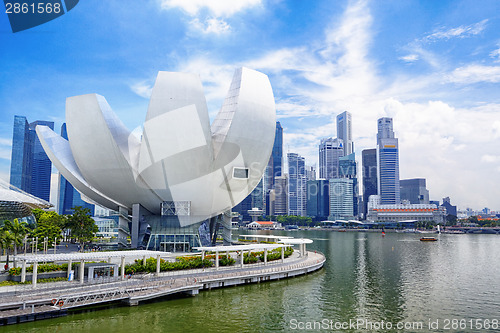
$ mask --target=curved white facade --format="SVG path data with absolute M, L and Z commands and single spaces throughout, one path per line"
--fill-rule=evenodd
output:
M 245 68 L 236 70 L 227 96 L 220 111 L 211 125 L 201 82 L 197 75 L 183 73 L 159 72 L 153 90 L 141 138 L 139 139 L 128 130 L 113 112 L 104 97 L 94 94 L 71 97 L 66 100 L 66 121 L 69 141 L 64 139 L 45 126 L 37 126 L 37 133 L 48 156 L 64 177 L 84 195 L 102 206 L 115 210 L 121 207 L 132 211 L 132 204 L 139 204 L 154 214 L 161 214 L 161 202 L 178 202 L 190 208 L 182 214 L 177 214 L 181 226 L 187 226 L 220 214 L 238 204 L 253 190 L 260 180 L 270 157 L 275 133 L 275 104 L 271 86 L 267 76 L 259 72 Z

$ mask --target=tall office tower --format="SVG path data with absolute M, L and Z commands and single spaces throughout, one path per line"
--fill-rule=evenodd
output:
M 421 178 L 412 179 L 400 180 L 400 196 L 402 201 L 405 200 L 412 204 L 429 204 L 429 192 L 426 188 L 426 179 Z
M 307 181 L 312 180 L 316 180 L 316 170 L 314 166 L 307 166 L 306 164 L 305 168 L 305 172 Z
M 343 219 L 341 220 L 353 219 L 353 199 L 352 201 L 353 193 L 352 191 L 353 187 L 353 180 L 346 178 L 339 178 L 335 179 L 329 179 L 330 205 L 330 214 L 329 219 L 334 220 Z
M 95 205 L 86 202 L 81 198 L 81 194 L 61 175 L 59 175 L 59 182 L 58 213 L 61 215 L 69 215 L 73 213 L 73 209 L 75 206 L 79 206 L 90 209 L 92 217 L 94 216 L 95 210 Z M 61 127 L 61 136 L 67 140 L 68 138 L 66 127 L 66 122 Z
M 273 167 L 272 174 L 273 174 L 272 179 L 274 185 L 274 178 L 276 177 L 282 176 L 282 171 L 283 149 L 283 129 L 281 126 L 280 122 L 276 122 L 275 140 L 274 141 L 272 152 Z
M 366 218 L 368 212 L 368 208 L 369 196 L 378 194 L 377 185 L 378 181 L 377 164 L 377 149 L 366 149 L 362 151 L 362 166 L 363 188 L 363 213 Z
M 251 217 L 247 212 L 253 208 L 258 208 L 262 210 L 265 215 L 264 203 L 265 203 L 264 199 L 263 186 L 263 179 L 261 179 L 257 186 L 254 189 L 246 198 L 237 205 L 232 208 L 232 211 L 239 213 L 242 217 L 243 221 L 251 221 Z
M 378 121 L 377 146 L 378 183 L 378 192 L 381 204 L 399 204 L 400 202 L 399 162 L 398 139 L 394 137 L 393 126 L 393 122 L 392 118 L 380 118 Z
M 273 209 L 272 213 L 270 215 L 288 215 L 288 177 L 286 174 L 282 176 L 275 177 L 275 185 L 273 191 L 274 198 Z
M 52 164 L 42 147 L 35 130 L 37 125 L 45 125 L 52 129 L 54 128 L 54 122 L 44 121 L 36 121 L 32 123 L 28 123 L 26 117 L 22 116 L 15 116 L 14 121 L 13 140 L 10 175 L 10 183 L 28 193 L 45 200 L 49 202 L 50 196 L 51 168 Z
M 314 222 L 315 221 L 320 221 L 327 220 L 329 215 L 329 181 L 324 179 L 319 179 L 317 180 L 307 180 L 307 216 L 312 218 Z
M 338 178 L 339 172 L 339 158 L 344 156 L 343 143 L 342 139 L 334 138 L 326 138 L 321 140 L 319 147 L 319 178 L 323 179 L 327 179 Z
M 265 205 L 266 215 L 270 215 L 270 209 L 268 204 L 270 200 L 269 195 L 270 190 L 274 188 L 275 177 L 278 177 L 282 175 L 283 146 L 283 130 L 281 126 L 280 122 L 276 122 L 275 137 L 272 152 L 265 172 L 264 179 L 264 185 Z
M 288 215 L 302 216 L 306 216 L 307 198 L 306 192 L 307 180 L 305 172 L 305 158 L 295 153 L 287 153 L 288 167 L 288 172 L 289 176 L 288 183 Z
M 344 145 L 343 150 L 344 148 L 344 157 L 354 152 L 354 143 L 352 137 L 352 125 L 351 114 L 346 111 L 336 116 L 337 128 L 337 138 L 342 140 Z
M 355 160 L 355 154 L 353 153 L 346 156 L 339 158 L 339 178 L 347 178 L 352 180 L 352 195 L 353 207 L 352 216 L 358 216 L 359 212 L 358 211 L 358 195 L 359 191 L 358 187 L 357 170 L 357 164 Z

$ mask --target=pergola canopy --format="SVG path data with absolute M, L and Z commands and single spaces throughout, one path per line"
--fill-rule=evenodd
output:
M 112 257 L 135 257 L 140 258 L 146 256 L 155 257 L 159 255 L 162 256 L 167 256 L 173 254 L 169 252 L 158 251 L 138 250 L 132 250 L 130 251 L 114 251 L 104 252 L 72 253 L 50 254 L 21 255 L 15 256 L 15 260 L 21 261 L 32 262 L 38 262 L 71 261 L 89 260 L 102 259 L 106 259 Z
M 233 251 L 256 250 L 263 250 L 267 249 L 268 250 L 287 246 L 284 244 L 268 244 L 256 243 L 254 244 L 237 245 L 225 246 L 210 246 L 194 247 L 195 250 L 202 251 L 222 252 Z
M 282 243 L 286 245 L 290 245 L 299 244 L 297 245 L 304 244 L 309 244 L 313 243 L 313 240 L 309 239 L 302 238 L 298 239 L 293 238 L 291 239 L 286 239 L 278 241 L 278 243 Z

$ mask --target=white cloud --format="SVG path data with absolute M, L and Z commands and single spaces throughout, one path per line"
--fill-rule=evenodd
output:
M 138 95 L 145 98 L 149 99 L 151 96 L 152 90 L 152 86 L 150 85 L 145 81 L 141 81 L 136 83 L 131 86 L 130 87 L 131 90 Z
M 224 20 L 215 18 L 208 18 L 202 23 L 197 17 L 189 22 L 190 28 L 201 31 L 205 34 L 214 34 L 218 35 L 230 32 L 230 26 Z
M 500 48 L 497 48 L 499 49 L 494 50 L 489 54 L 491 58 L 495 59 L 495 62 L 500 62 Z
M 402 178 L 425 177 L 433 199 L 438 199 L 450 195 L 455 204 L 477 206 L 499 206 L 494 198 L 500 197 L 499 189 L 492 182 L 485 184 L 482 176 L 496 173 L 497 166 L 491 163 L 481 163 L 485 151 L 492 156 L 500 156 L 500 149 L 497 140 L 500 136 L 500 104 L 484 103 L 471 107 L 459 107 L 439 99 L 440 94 L 455 93 L 456 87 L 449 83 L 499 82 L 497 68 L 471 64 L 447 73 L 439 57 L 417 45 L 402 60 L 409 61 L 424 60 L 438 69 L 434 73 L 410 77 L 403 75 L 389 77 L 380 75 L 376 62 L 371 59 L 369 51 L 373 40 L 372 17 L 366 2 L 362 0 L 350 2 L 342 18 L 325 30 L 324 40 L 312 41 L 307 45 L 271 50 L 257 58 L 225 64 L 206 55 L 188 59 L 178 67 L 180 71 L 199 73 L 205 89 L 210 110 L 218 110 L 228 89 L 234 68 L 242 65 L 262 71 L 269 75 L 276 97 L 277 115 L 284 128 L 284 152 L 296 152 L 305 157 L 308 165 L 318 164 L 318 145 L 321 138 L 335 135 L 335 116 L 345 110 L 352 112 L 354 139 L 359 162 L 362 149 L 376 147 L 376 120 L 383 116 L 394 117 L 396 135 L 400 140 L 400 170 Z M 433 38 L 462 38 L 480 33 L 487 21 L 474 25 L 461 27 L 435 34 Z M 472 197 L 469 193 L 481 193 Z
M 500 156 L 488 155 L 483 155 L 481 158 L 481 162 L 490 163 L 495 163 L 500 162 Z
M 497 121 L 493 122 L 492 126 L 494 134 L 494 138 L 496 139 L 500 138 L 500 121 Z
M 11 153 L 12 153 L 10 148 L 8 148 L 0 147 L 0 159 L 10 160 L 11 158 Z
M 423 38 L 423 41 L 434 41 L 443 39 L 447 40 L 453 38 L 464 38 L 474 36 L 479 34 L 485 29 L 487 21 L 489 20 L 485 19 L 477 23 L 465 26 L 464 25 L 454 28 L 447 29 L 441 28 L 440 30 L 433 33 Z
M 246 9 L 258 6 L 261 4 L 261 0 L 186 0 L 160 0 L 161 9 L 180 8 L 192 16 L 198 15 L 202 10 L 206 9 L 218 17 L 222 16 L 227 17 Z
M 420 59 L 418 54 L 410 54 L 405 56 L 398 58 L 406 62 L 414 62 Z
M 451 82 L 460 83 L 464 83 L 468 84 L 480 82 L 488 82 L 495 83 L 500 82 L 500 66 L 488 66 L 475 64 L 471 64 L 466 66 L 455 69 L 448 77 Z
M 9 146 L 9 147 L 12 146 L 12 139 L 2 138 L 0 138 L 0 145 Z

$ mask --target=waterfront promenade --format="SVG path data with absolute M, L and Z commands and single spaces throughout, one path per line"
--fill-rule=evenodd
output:
M 306 255 L 300 256 L 296 253 L 283 261 L 279 260 L 273 262 L 245 265 L 242 269 L 239 265 L 178 271 L 162 272 L 158 276 L 151 274 L 139 274 L 126 279 L 116 278 L 97 280 L 81 284 L 77 281 L 41 284 L 34 290 L 31 285 L 22 285 L 0 288 L 0 325 L 12 324 L 66 315 L 69 310 L 109 303 L 120 302 L 130 305 L 137 305 L 142 302 L 170 295 L 182 293 L 194 296 L 203 290 L 276 280 L 292 277 L 309 273 L 320 269 L 326 260 L 324 255 L 318 252 L 308 251 Z

